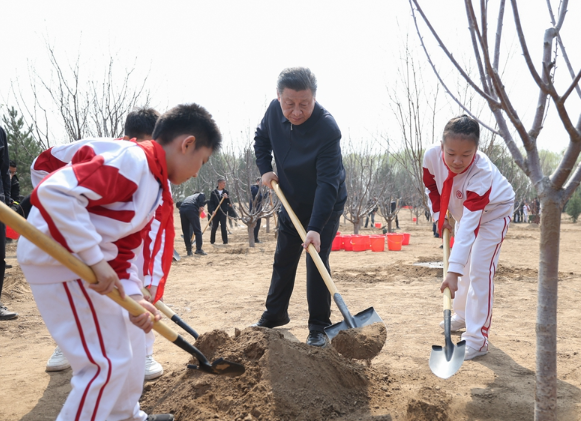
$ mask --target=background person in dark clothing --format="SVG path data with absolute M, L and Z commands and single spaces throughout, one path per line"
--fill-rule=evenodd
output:
M 341 133 L 332 115 L 315 101 L 317 84 L 315 76 L 307 68 L 290 68 L 282 71 L 277 82 L 277 100 L 272 101 L 256 131 L 254 149 L 263 184 L 272 188 L 271 182 L 277 180 L 290 205 L 307 231 L 304 244 L 285 209 L 280 212 L 278 235 L 270 287 L 266 302 L 266 310 L 255 325 L 270 328 L 289 324 L 288 307 L 294 285 L 296 272 L 303 248 L 313 244 L 327 268 L 332 242 L 336 234 L 347 197 L 340 145 Z M 330 314 L 331 298 L 322 278 L 309 254 L 307 260 L 307 297 L 309 312 L 309 333 L 307 343 L 314 346 L 325 346 L 327 342 L 324 328 L 330 325 Z M 277 175 L 273 171 L 272 162 L 273 154 L 277 168 Z
M 179 208 L 182 230 L 185 244 L 188 256 L 192 256 L 192 234 L 195 235 L 196 247 L 195 255 L 207 255 L 202 249 L 203 242 L 200 221 L 200 213 L 206 203 L 205 194 L 197 192 L 196 193 L 184 199 Z
M 11 186 L 9 170 L 9 158 L 7 138 L 6 133 L 0 125 L 0 200 L 9 205 L 11 202 L 11 198 L 10 194 Z M 5 258 L 6 234 L 6 226 L 2 223 L 0 223 L 0 297 L 1 295 L 6 267 Z M 0 320 L 7 320 L 17 318 L 17 313 L 9 311 L 0 301 Z
M 230 211 L 231 206 L 228 192 L 225 188 L 226 183 L 225 179 L 218 179 L 218 185 L 216 189 L 212 191 L 210 199 L 208 203 L 208 209 L 211 215 L 217 210 L 216 214 L 213 219 L 210 240 L 211 244 L 215 243 L 216 232 L 220 223 L 223 244 L 228 244 L 227 221 L 227 216 Z M 218 208 L 218 207 L 223 197 L 226 198 L 218 210 Z
M 251 186 L 251 200 L 249 206 L 250 213 L 256 204 L 256 212 L 260 212 L 262 205 L 263 196 L 260 192 L 260 187 L 261 179 L 262 178 L 258 177 L 255 184 Z M 260 229 L 261 223 L 262 218 L 258 218 L 256 225 L 254 229 L 254 235 L 255 243 L 261 243 L 258 238 L 258 234 Z
M 10 180 L 10 184 L 11 188 L 10 192 L 11 202 L 15 201 L 20 202 L 20 188 L 19 179 L 17 173 L 17 167 L 15 161 L 10 161 L 9 166 Z

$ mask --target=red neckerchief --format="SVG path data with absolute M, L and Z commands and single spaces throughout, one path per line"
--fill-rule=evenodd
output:
M 149 267 L 149 273 L 153 273 L 154 258 L 161 248 L 161 239 L 165 230 L 165 237 L 164 248 L 162 256 L 162 265 L 163 275 L 159 283 L 156 294 L 154 298 L 154 303 L 163 297 L 164 287 L 171 267 L 175 234 L 173 219 L 173 200 L 169 188 L 166 159 L 166 155 L 164 150 L 160 144 L 154 141 L 145 141 L 136 143 L 145 153 L 150 170 L 162 188 L 162 204 L 159 209 L 162 216 L 160 222 L 160 226 L 156 237 L 151 255 L 152 256 Z
M 448 175 L 446 179 L 443 184 L 442 192 L 440 196 L 440 216 L 438 222 L 438 230 L 440 235 L 443 239 L 442 233 L 442 229 L 448 208 L 450 198 L 453 185 L 454 177 L 467 171 L 471 166 L 474 161 L 477 152 L 475 153 L 471 162 L 467 167 L 467 168 L 460 173 L 455 173 L 450 170 L 445 161 L 444 157 L 444 153 L 442 150 L 442 160 L 444 164 L 448 171 Z

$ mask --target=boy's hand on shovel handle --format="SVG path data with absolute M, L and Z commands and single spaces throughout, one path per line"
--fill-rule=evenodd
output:
M 89 287 L 99 294 L 105 295 L 113 291 L 116 286 L 122 299 L 126 298 L 123 286 L 116 273 L 112 267 L 104 260 L 101 261 L 91 266 L 97 280 L 97 282 L 93 284 L 89 284 Z
M 150 312 L 154 317 L 157 322 L 161 319 L 161 315 L 155 306 L 148 301 L 141 295 L 132 295 L 131 297 L 139 304 L 148 311 L 143 313 L 138 316 L 129 315 L 130 321 L 136 326 L 141 329 L 146 333 L 149 333 L 153 328 L 154 323 L 150 316 Z
M 321 244 L 320 235 L 318 232 L 314 231 L 309 231 L 306 236 L 305 240 L 303 244 L 304 249 L 307 250 L 309 245 L 312 244 L 315 248 L 318 254 L 319 252 L 320 254 L 320 248 Z
M 452 300 L 455 296 L 455 293 L 458 289 L 458 280 L 459 274 L 457 273 L 452 272 L 448 272 L 444 280 L 441 285 L 441 292 L 443 293 L 445 289 L 445 288 L 449 288 L 451 293 L 451 296 Z

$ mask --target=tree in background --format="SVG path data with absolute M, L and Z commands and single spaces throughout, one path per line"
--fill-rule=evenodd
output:
M 526 67 L 539 90 L 533 94 L 537 100 L 532 123 L 527 129 L 511 99 L 499 68 L 506 0 L 499 0 L 495 29 L 490 40 L 488 2 L 481 1 L 476 11 L 471 0 L 464 0 L 468 24 L 468 32 L 473 48 L 473 55 L 478 71 L 478 84 L 451 53 L 419 5 L 419 0 L 409 0 L 418 36 L 431 66 L 444 89 L 466 112 L 474 117 L 469 108 L 453 95 L 438 71 L 423 40 L 417 19 L 418 13 L 449 61 L 477 94 L 485 100 L 495 121 L 495 129 L 480 120 L 482 125 L 503 139 L 515 163 L 530 179 L 538 195 L 542 207 L 537 316 L 536 331 L 537 335 L 535 417 L 536 421 L 557 420 L 557 355 L 556 351 L 558 274 L 561 209 L 581 183 L 581 166 L 577 161 L 581 151 L 581 116 L 572 118 L 567 100 L 574 91 L 581 99 L 581 71 L 575 73 L 568 57 L 560 32 L 565 20 L 569 0 L 561 0 L 556 18 L 552 8 L 551 1 L 547 0 L 547 11 L 552 25 L 545 30 L 538 69 L 533 62 L 522 27 L 517 0 L 510 0 L 514 26 Z M 537 143 L 551 103 L 567 134 L 570 143 L 556 169 L 550 174 L 544 171 Z M 560 82 L 565 88 L 559 93 L 556 86 L 555 73 L 558 61 L 563 61 L 571 79 Z M 521 139 L 525 153 L 521 152 L 512 133 Z M 445 25 L 452 24 L 447 19 Z
M 572 196 L 568 202 L 566 206 L 566 210 L 567 214 L 571 217 L 573 223 L 576 223 L 581 213 L 581 195 L 578 189 Z
M 27 196 L 32 190 L 32 185 L 30 177 L 30 168 L 33 161 L 43 150 L 42 145 L 38 143 L 32 134 L 32 127 L 26 127 L 23 117 L 19 115 L 17 110 L 13 107 L 7 109 L 7 115 L 3 115 L 2 118 L 7 135 L 10 159 L 16 162 L 18 170 L 18 174 L 21 191 L 21 195 Z M 15 201 L 19 198 L 13 198 Z
M 135 82 L 135 68 L 120 71 L 115 68 L 115 57 L 110 57 L 108 65 L 101 77 L 92 76 L 87 67 L 82 68 L 80 52 L 74 63 L 67 63 L 58 58 L 54 48 L 47 43 L 46 45 L 51 73 L 49 77 L 42 77 L 36 72 L 35 68 L 31 68 L 29 77 L 30 93 L 24 92 L 17 80 L 11 84 L 20 112 L 31 122 L 35 139 L 46 149 L 61 142 L 55 142 L 56 139 L 70 142 L 89 137 L 118 137 L 123 135 L 125 119 L 129 111 L 137 106 L 149 106 L 150 96 L 146 88 L 147 76 Z M 65 129 L 66 138 L 55 132 L 55 128 Z M 33 100 L 27 100 L 27 93 L 31 96 Z M 121 79 L 121 83 L 114 82 Z

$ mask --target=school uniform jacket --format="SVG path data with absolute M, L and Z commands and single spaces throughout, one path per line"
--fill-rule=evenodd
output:
M 162 217 L 162 201 L 156 212 L 155 217 L 145 228 L 143 253 L 136 259 L 136 263 L 138 270 L 138 276 L 142 279 L 146 287 L 153 286 L 158 286 L 160 281 L 163 276 L 162 262 L 162 258 L 165 242 L 165 232 L 162 233 L 161 245 L 160 249 L 154 258 L 154 263 L 152 269 L 150 266 L 155 239 L 157 235 Z M 85 144 L 97 140 L 89 138 L 77 141 L 69 144 L 53 147 L 40 154 L 33 162 L 31 166 L 31 179 L 33 187 L 36 187 L 48 174 L 61 168 L 71 161 L 75 153 Z M 114 139 L 117 141 L 122 141 L 122 139 Z
M 477 151 L 471 165 L 462 173 L 455 176 L 453 183 L 448 206 L 448 210 L 455 220 L 460 222 L 455 234 L 454 245 L 449 260 L 449 271 L 464 275 L 464 268 L 467 263 L 472 245 L 477 237 L 480 224 L 498 218 L 502 218 L 512 215 L 515 195 L 511 185 L 484 153 Z M 440 145 L 435 145 L 426 151 L 423 162 L 423 181 L 429 198 L 432 216 L 436 220 L 446 215 L 440 215 L 441 204 L 440 197 L 444 183 L 449 174 L 449 170 L 444 161 Z
M 144 228 L 150 223 L 161 200 L 162 189 L 150 170 L 144 151 L 135 143 L 109 139 L 86 139 L 66 146 L 64 155 L 55 154 L 54 148 L 35 160 L 33 167 L 39 170 L 44 159 L 61 161 L 60 169 L 50 173 L 36 186 L 31 198 L 35 204 L 27 219 L 42 232 L 51 236 L 88 265 L 92 265 L 104 259 L 111 265 L 121 280 L 127 294 L 140 294 L 142 283 L 138 275 L 137 257 L 141 255 L 145 233 Z M 18 260 L 28 281 L 35 284 L 67 282 L 79 277 L 24 238 L 19 241 L 17 253 Z

